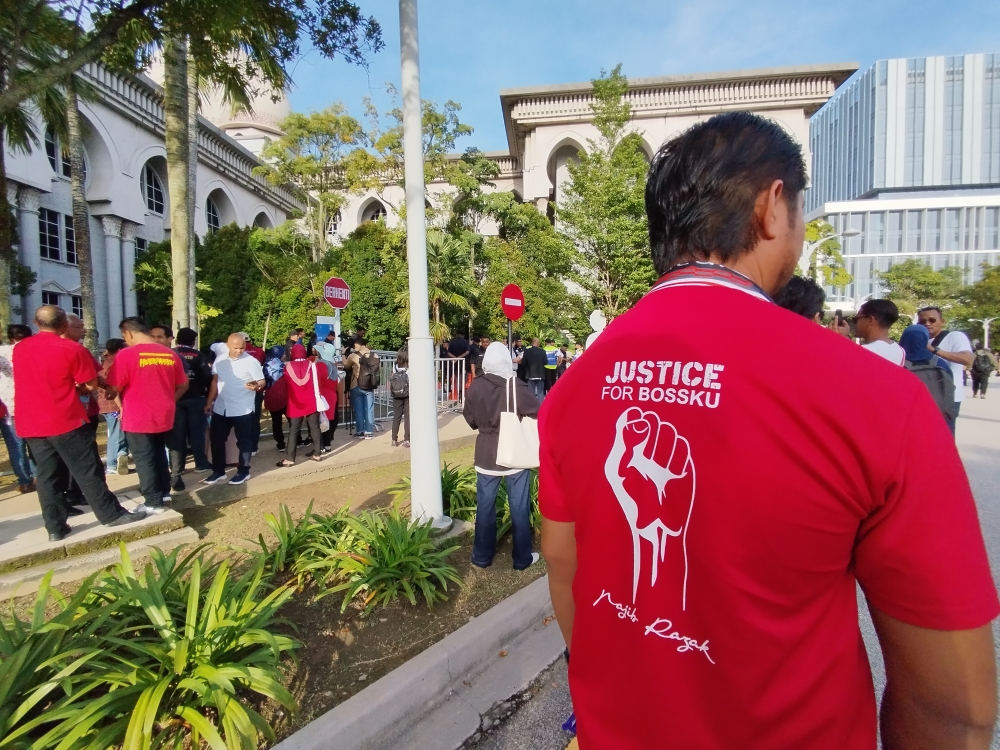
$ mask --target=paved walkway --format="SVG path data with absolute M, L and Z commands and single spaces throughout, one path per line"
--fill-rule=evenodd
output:
M 81 556 L 112 548 L 116 552 L 119 542 L 132 542 L 136 551 L 153 545 L 166 548 L 197 540 L 197 534 L 184 526 L 182 516 L 174 511 L 149 518 L 137 524 L 111 529 L 101 526 L 91 512 L 68 519 L 73 531 L 63 542 L 49 543 L 43 526 L 37 493 L 20 494 L 15 488 L 0 494 L 0 596 L 8 594 L 20 584 L 39 579 L 50 565 L 61 568 L 60 580 L 79 578 L 111 561 L 107 554 L 94 556 L 91 564 L 67 563 Z M 188 491 L 173 496 L 182 504 L 225 504 L 243 498 L 312 483 L 369 469 L 378 466 L 409 460 L 409 449 L 392 447 L 388 429 L 369 441 L 354 439 L 344 430 L 338 430 L 330 453 L 320 462 L 309 461 L 301 450 L 295 467 L 279 468 L 275 466 L 286 454 L 277 452 L 273 438 L 262 437 L 259 454 L 252 461 L 250 481 L 240 486 L 200 484 L 205 475 L 189 471 L 183 475 Z M 444 414 L 439 417 L 439 439 L 443 451 L 472 443 L 475 435 L 460 414 Z M 138 490 L 138 477 L 134 471 L 127 476 L 107 475 L 108 486 L 127 507 L 133 508 L 141 502 Z M 137 544 L 144 538 L 146 545 Z
M 967 388 L 957 429 L 957 442 L 978 506 L 980 518 L 995 581 L 1000 581 L 1000 379 L 993 378 L 993 389 L 986 400 L 971 399 L 971 389 Z M 471 747 L 477 750 L 515 750 L 519 748 L 549 748 L 564 747 L 569 738 L 558 729 L 569 714 L 570 706 L 565 664 L 560 660 L 542 674 L 536 684 L 539 692 L 532 700 L 523 706 L 497 731 Z M 885 684 L 884 668 L 878 644 L 867 608 L 859 593 L 859 621 L 869 655 L 877 695 L 880 700 Z M 1000 663 L 1000 623 L 994 621 L 994 637 Z M 995 733 L 991 749 L 1000 750 L 1000 733 Z

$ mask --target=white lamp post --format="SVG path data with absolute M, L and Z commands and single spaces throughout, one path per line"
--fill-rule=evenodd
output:
M 989 350 L 989 341 L 990 331 L 989 327 L 992 322 L 999 319 L 998 317 L 990 317 L 992 318 L 976 319 L 969 319 L 970 322 L 980 322 L 983 324 L 984 332 L 984 340 L 983 345 L 985 349 Z
M 808 274 L 809 265 L 812 254 L 817 248 L 827 241 L 840 238 L 848 238 L 857 236 L 861 234 L 861 230 L 854 228 L 848 228 L 842 232 L 831 236 L 823 237 L 812 243 L 805 243 L 803 251 L 799 263 L 799 267 L 802 275 L 805 276 Z M 817 268 L 820 266 L 819 259 L 817 259 Z
M 408 338 L 411 424 L 411 516 L 414 520 L 431 521 L 436 528 L 449 528 L 452 520 L 444 515 L 440 477 L 440 456 L 437 425 L 433 341 L 429 331 L 428 289 L 424 200 L 424 170 L 422 144 L 422 121 L 419 74 L 417 7 L 416 0 L 399 0 L 401 56 L 401 89 L 403 101 L 404 161 L 408 272 L 410 310 L 410 334 Z

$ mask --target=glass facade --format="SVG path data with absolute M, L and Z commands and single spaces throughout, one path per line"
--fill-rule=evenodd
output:
M 811 186 L 806 195 L 806 212 L 814 211 L 825 203 L 871 197 L 893 190 L 948 188 L 954 186 L 1000 186 L 1000 53 L 882 60 L 860 73 L 810 119 Z
M 845 266 L 855 279 L 846 289 L 826 289 L 830 302 L 857 301 L 868 296 L 880 296 L 877 277 L 877 271 L 887 271 L 895 264 L 916 257 L 937 269 L 950 266 L 962 268 L 964 282 L 971 283 L 982 279 L 982 264 L 1000 265 L 1000 195 L 993 205 L 959 207 L 927 207 L 897 208 L 899 201 L 891 208 L 882 208 L 877 201 L 871 201 L 871 210 L 862 212 L 856 210 L 831 213 L 824 217 L 839 234 L 850 228 L 861 231 L 858 236 L 841 240 Z

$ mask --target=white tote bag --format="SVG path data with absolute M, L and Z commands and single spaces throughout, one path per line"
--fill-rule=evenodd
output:
M 312 371 L 317 408 L 319 415 L 319 423 L 321 432 L 327 432 L 330 428 L 330 422 L 325 412 L 329 409 L 328 401 L 321 395 L 319 390 L 317 369 L 314 362 L 312 365 Z
M 537 420 L 531 417 L 517 418 L 516 378 L 511 378 L 506 382 L 510 389 L 505 386 L 507 402 L 507 408 L 500 416 L 500 427 L 496 463 L 501 466 L 517 469 L 530 469 L 539 467 L 539 440 Z M 513 390 L 513 410 L 511 410 L 510 390 Z

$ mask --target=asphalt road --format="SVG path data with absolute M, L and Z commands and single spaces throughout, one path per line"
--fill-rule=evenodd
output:
M 993 390 L 985 400 L 971 398 L 971 390 L 967 388 L 957 431 L 957 441 L 979 509 L 980 519 L 995 581 L 1000 581 L 1000 378 L 994 376 L 992 384 Z M 534 685 L 535 695 L 517 711 L 499 728 L 469 747 L 479 750 L 564 750 L 572 737 L 559 728 L 571 711 L 565 662 L 559 660 L 539 676 Z M 884 668 L 871 621 L 863 599 L 859 596 L 860 625 L 867 646 L 877 693 L 879 697 L 884 687 Z M 994 621 L 994 639 L 1000 655 L 1000 626 Z M 993 750 L 1000 750 L 1000 733 L 995 733 L 992 745 Z

